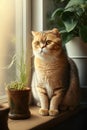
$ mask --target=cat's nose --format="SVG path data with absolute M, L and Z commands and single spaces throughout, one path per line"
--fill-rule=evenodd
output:
M 46 47 L 46 44 L 44 43 L 40 43 L 40 47 L 42 48 Z

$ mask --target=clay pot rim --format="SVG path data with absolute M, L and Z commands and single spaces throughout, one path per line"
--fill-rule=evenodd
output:
M 19 89 L 6 88 L 7 91 L 10 91 L 17 92 L 15 91 L 20 92 L 28 91 L 32 90 L 28 87 L 24 88 L 26 89 L 21 89 L 17 90 Z

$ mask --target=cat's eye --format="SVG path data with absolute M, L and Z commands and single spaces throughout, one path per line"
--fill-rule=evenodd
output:
M 46 45 L 49 45 L 51 42 L 51 40 L 47 40 L 46 43 Z

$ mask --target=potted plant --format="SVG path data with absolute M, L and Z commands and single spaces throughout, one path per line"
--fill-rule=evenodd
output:
M 58 1 L 58 5 L 59 4 L 63 7 L 58 7 L 58 8 L 53 11 L 55 12 L 53 12 L 51 17 L 51 21 L 55 23 L 55 21 L 58 28 L 60 31 L 63 41 L 64 44 L 69 41 L 74 37 L 76 37 L 80 36 L 83 41 L 86 42 L 87 42 L 87 35 L 86 37 L 87 31 L 87 1 L 85 0 L 75 0 L 77 1 L 69 0 L 56 0 Z M 65 3 L 63 2 L 68 1 Z
M 10 117 L 8 118 L 15 119 L 25 119 L 30 117 L 29 103 L 29 99 L 30 89 L 28 85 L 27 84 L 27 76 L 26 71 L 27 73 L 26 69 L 26 65 L 24 61 L 23 52 L 22 55 L 20 59 L 20 64 L 17 64 L 17 65 L 19 72 L 20 77 L 19 75 L 19 77 L 20 79 L 16 81 L 12 81 L 12 82 L 6 85 L 6 89 L 8 94 L 8 98 L 10 110 L 8 116 Z M 11 62 L 17 61 L 15 60 L 14 59 L 16 59 L 17 58 L 13 58 L 13 59 L 15 61 L 13 61 Z
M 6 105 L 2 105 L 1 103 L 0 108 L 0 130 L 9 130 L 8 125 L 8 117 L 9 107 Z
M 65 45 L 67 50 L 68 55 L 75 61 L 79 71 L 80 81 L 81 86 L 87 86 L 87 79 L 86 81 L 87 73 L 87 45 L 84 43 L 87 43 L 87 0 L 74 0 L 76 1 L 70 0 L 55 0 L 57 1 L 59 6 L 53 12 L 51 18 L 51 24 L 52 22 L 54 26 L 58 27 L 59 30 L 61 34 L 63 45 Z

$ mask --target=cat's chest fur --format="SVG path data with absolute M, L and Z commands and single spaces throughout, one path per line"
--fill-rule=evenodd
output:
M 37 58 L 35 58 L 35 70 L 39 84 L 43 84 L 42 85 L 41 87 L 45 87 L 47 90 L 48 88 L 54 90 L 56 88 L 65 87 L 66 85 L 65 86 L 68 76 L 67 77 L 66 79 L 66 74 L 69 74 L 69 67 L 68 62 L 69 61 L 65 60 L 65 64 L 64 65 L 64 60 L 62 61 L 63 60 L 58 60 L 51 62 L 49 62 L 43 61 Z M 63 61 L 63 65 L 62 63 Z

